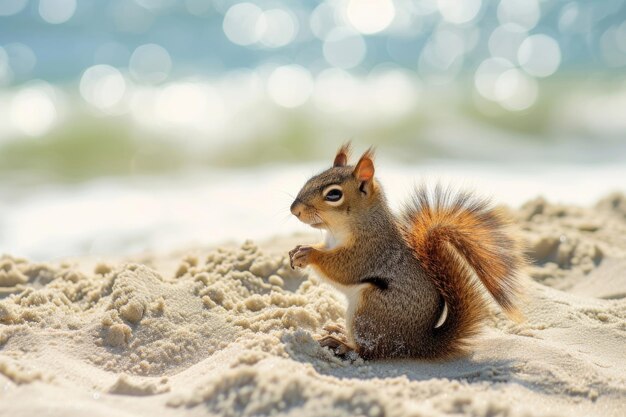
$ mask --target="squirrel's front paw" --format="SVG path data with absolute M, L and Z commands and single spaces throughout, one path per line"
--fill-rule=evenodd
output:
M 311 259 L 311 255 L 315 249 L 313 247 L 305 245 L 299 245 L 289 252 L 291 268 L 295 270 L 295 267 L 303 268 L 310 264 Z

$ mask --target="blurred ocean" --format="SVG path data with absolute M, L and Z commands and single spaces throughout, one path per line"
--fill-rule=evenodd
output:
M 296 233 L 315 233 L 311 228 L 297 221 L 289 212 L 291 202 L 305 181 L 313 174 L 330 166 L 331 158 L 315 163 L 246 169 L 207 170 L 159 176 L 96 179 L 76 184 L 47 184 L 34 187 L 12 187 L 9 183 L 0 187 L 0 252 L 23 256 L 36 260 L 47 260 L 81 256 L 110 257 L 154 251 L 161 253 L 190 248 L 205 248 L 225 242 L 239 244 L 247 239 L 268 240 L 275 236 Z M 590 165 L 502 164 L 456 164 L 446 161 L 407 166 L 381 156 L 377 162 L 378 177 L 384 186 L 391 204 L 397 210 L 407 201 L 415 185 L 424 182 L 433 186 L 438 182 L 491 198 L 494 203 L 517 206 L 541 195 L 554 202 L 578 204 L 589 206 L 612 191 L 625 191 L 626 166 L 619 164 Z
M 626 189 L 626 1 L 486 0 L 331 0 L 324 1 L 150 0 L 0 0 L 0 250 L 41 259 L 69 256 L 130 253 L 150 249 L 166 250 L 182 245 L 259 238 L 304 229 L 288 218 L 289 200 L 309 174 L 323 167 L 340 143 L 351 138 L 358 149 L 377 145 L 391 195 L 401 197 L 409 187 L 402 186 L 425 175 L 471 185 L 499 201 L 515 204 L 541 193 L 557 200 L 587 204 L 608 191 Z

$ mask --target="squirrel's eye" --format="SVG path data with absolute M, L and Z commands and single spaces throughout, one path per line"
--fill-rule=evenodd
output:
M 340 190 L 336 189 L 333 189 L 328 192 L 325 197 L 326 200 L 329 201 L 335 202 L 340 200 L 343 195 L 343 194 Z
M 340 186 L 336 185 L 333 185 L 326 188 L 323 193 L 324 199 L 329 205 L 336 206 L 340 205 L 343 201 L 343 192 Z

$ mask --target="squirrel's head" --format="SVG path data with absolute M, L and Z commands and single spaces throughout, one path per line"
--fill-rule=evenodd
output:
M 374 173 L 373 152 L 371 148 L 363 154 L 356 165 L 347 165 L 350 151 L 350 143 L 342 145 L 335 157 L 332 167 L 308 180 L 298 194 L 291 206 L 291 211 L 300 221 L 313 227 L 334 230 L 344 227 L 361 214 L 365 214 L 373 205 L 381 201 L 382 192 L 375 182 Z

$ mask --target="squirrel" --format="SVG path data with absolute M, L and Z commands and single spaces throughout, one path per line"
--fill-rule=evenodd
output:
M 510 230 L 510 222 L 502 210 L 491 207 L 489 201 L 465 192 L 453 192 L 438 185 L 432 193 L 424 186 L 418 187 L 402 214 L 396 216 L 389 207 L 382 187 L 374 177 L 373 148 L 366 151 L 355 166 L 348 165 L 351 143 L 346 143 L 337 152 L 332 167 L 308 179 L 289 209 L 302 223 L 327 231 L 325 242 L 313 246 L 299 245 L 289 253 L 292 268 L 311 266 L 318 275 L 345 294 L 347 301 L 346 326 L 332 325 L 326 327 L 327 335 L 318 339 L 321 346 L 330 348 L 341 357 L 357 354 L 363 359 L 412 358 L 431 360 L 453 359 L 469 353 L 470 346 L 489 310 L 483 287 L 510 318 L 519 321 L 522 317 L 517 305 L 522 294 L 520 272 L 526 262 L 520 242 Z

